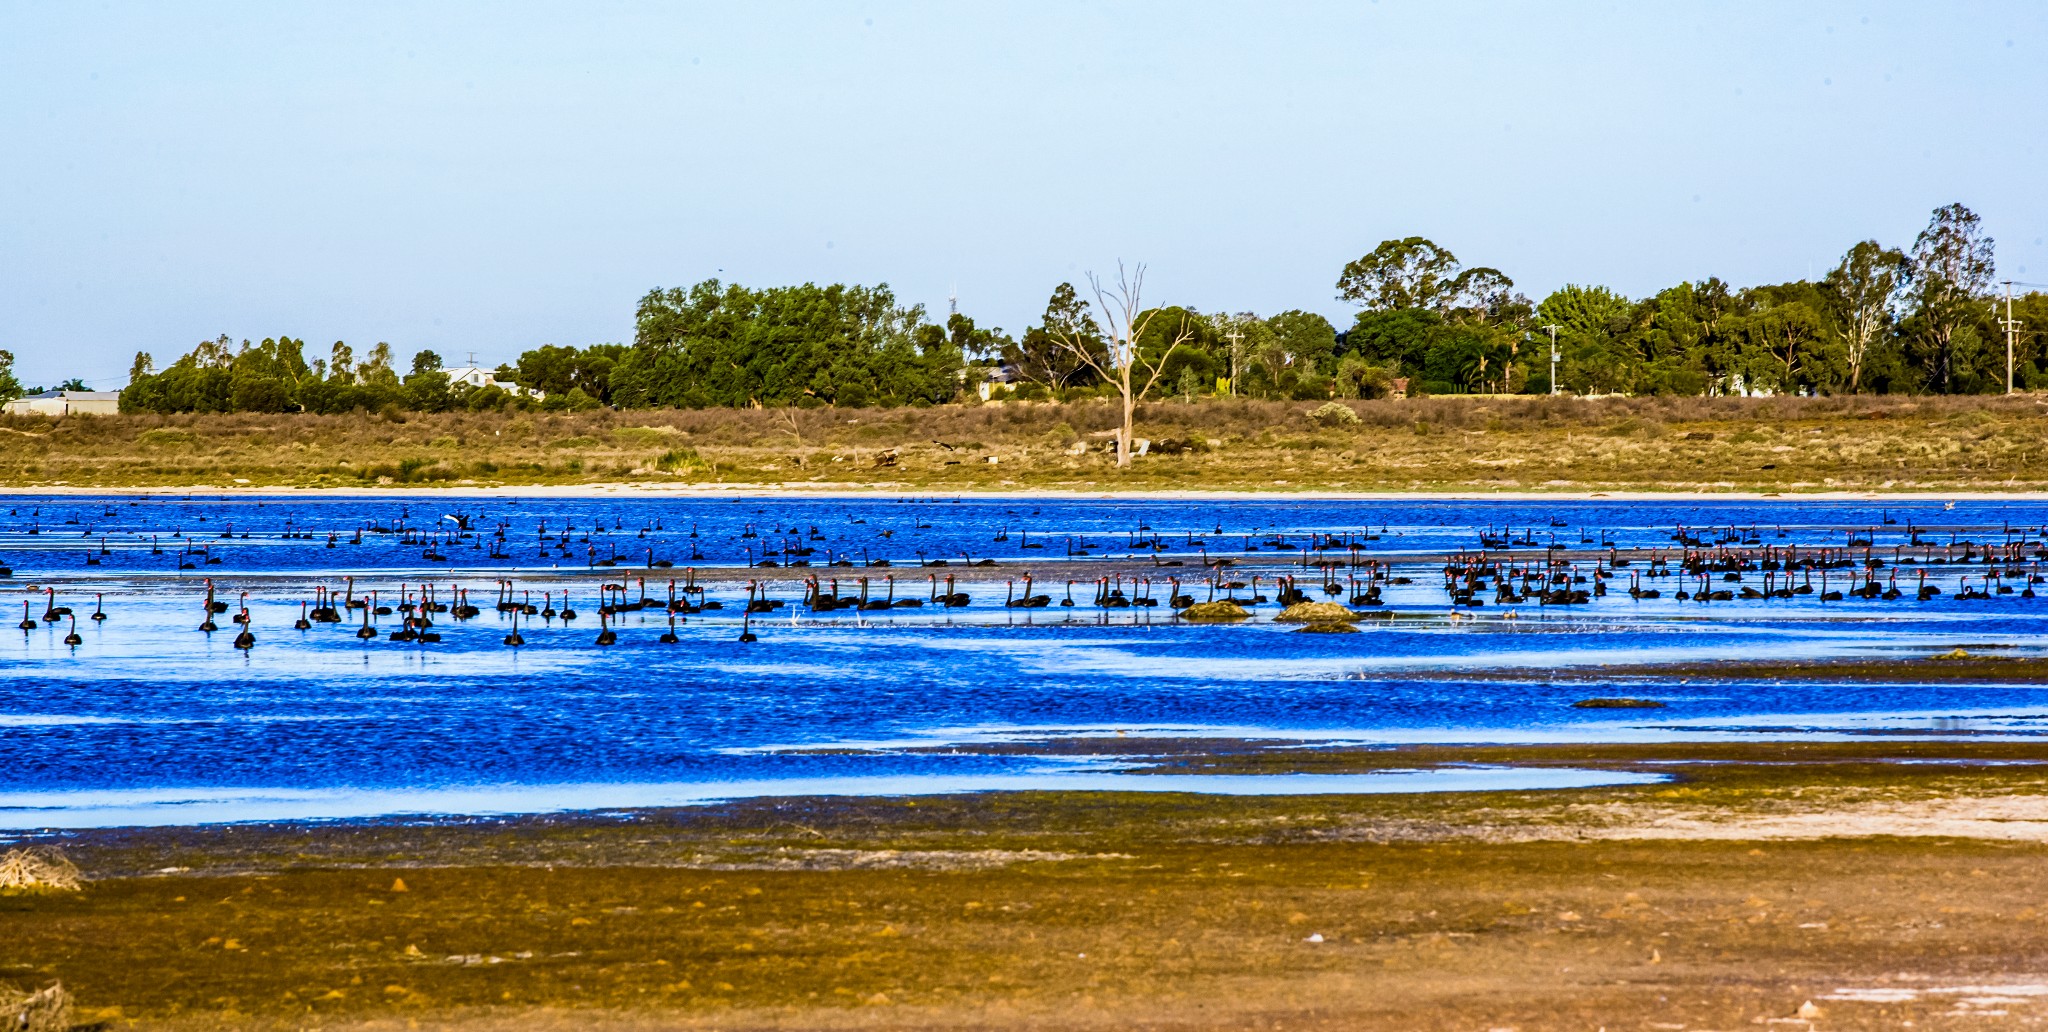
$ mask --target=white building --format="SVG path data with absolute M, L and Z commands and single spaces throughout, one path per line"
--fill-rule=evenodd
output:
M 982 401 L 991 401 L 995 395 L 1013 390 L 1020 379 L 1017 369 L 1006 362 L 987 368 L 985 376 L 977 386 L 979 396 Z
M 110 415 L 119 413 L 119 391 L 84 391 L 54 390 L 10 400 L 3 405 L 6 415 L 39 415 L 58 417 L 75 414 L 86 415 Z
M 465 384 L 474 388 L 495 387 L 515 395 L 521 395 L 538 399 L 544 396 L 543 392 L 526 388 L 514 383 L 499 381 L 495 379 L 494 371 L 472 365 L 447 368 L 439 370 L 449 378 L 451 386 Z

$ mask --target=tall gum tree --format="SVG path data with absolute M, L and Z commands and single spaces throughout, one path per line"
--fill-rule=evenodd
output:
M 1936 209 L 1927 228 L 1917 236 L 1907 267 L 1911 294 L 1922 322 L 1923 343 L 1928 354 L 1931 375 L 1941 393 L 1954 390 L 1959 331 L 1972 321 L 1988 293 L 1995 269 L 1993 241 L 1982 232 L 1980 217 L 1959 202 Z
M 1876 241 L 1868 240 L 1854 244 L 1822 283 L 1837 312 L 1837 329 L 1847 367 L 1850 393 L 1860 392 L 1863 368 L 1873 347 L 1888 336 L 1898 295 L 1905 276 L 1906 258 L 1898 249 L 1886 249 Z

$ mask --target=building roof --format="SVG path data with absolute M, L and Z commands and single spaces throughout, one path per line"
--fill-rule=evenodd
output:
M 497 379 L 496 370 L 474 365 L 465 365 L 454 367 L 445 367 L 440 370 L 452 382 L 468 382 L 481 386 L 494 386 L 509 392 L 536 398 L 546 397 L 544 392 L 522 386 L 515 382 Z
M 120 391 L 86 391 L 50 390 L 32 395 L 26 395 L 15 400 L 52 400 L 61 398 L 67 400 L 93 401 L 118 400 Z

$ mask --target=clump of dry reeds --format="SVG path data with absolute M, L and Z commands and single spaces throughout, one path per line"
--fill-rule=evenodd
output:
M 10 850 L 0 856 L 0 891 L 46 892 L 51 891 L 80 891 L 85 881 L 78 868 L 53 847 L 30 846 Z
M 0 1028 L 13 1032 L 65 1032 L 72 1027 L 72 998 L 59 982 L 37 991 L 26 992 L 0 984 Z

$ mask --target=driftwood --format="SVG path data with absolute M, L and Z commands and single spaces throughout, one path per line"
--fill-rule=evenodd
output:
M 58 982 L 36 992 L 24 992 L 0 984 L 0 1028 L 13 1032 L 67 1032 L 72 1026 L 72 1001 L 69 993 Z
M 54 847 L 29 846 L 10 850 L 0 856 L 0 890 L 35 891 L 77 891 L 83 888 L 84 879 L 79 870 Z

